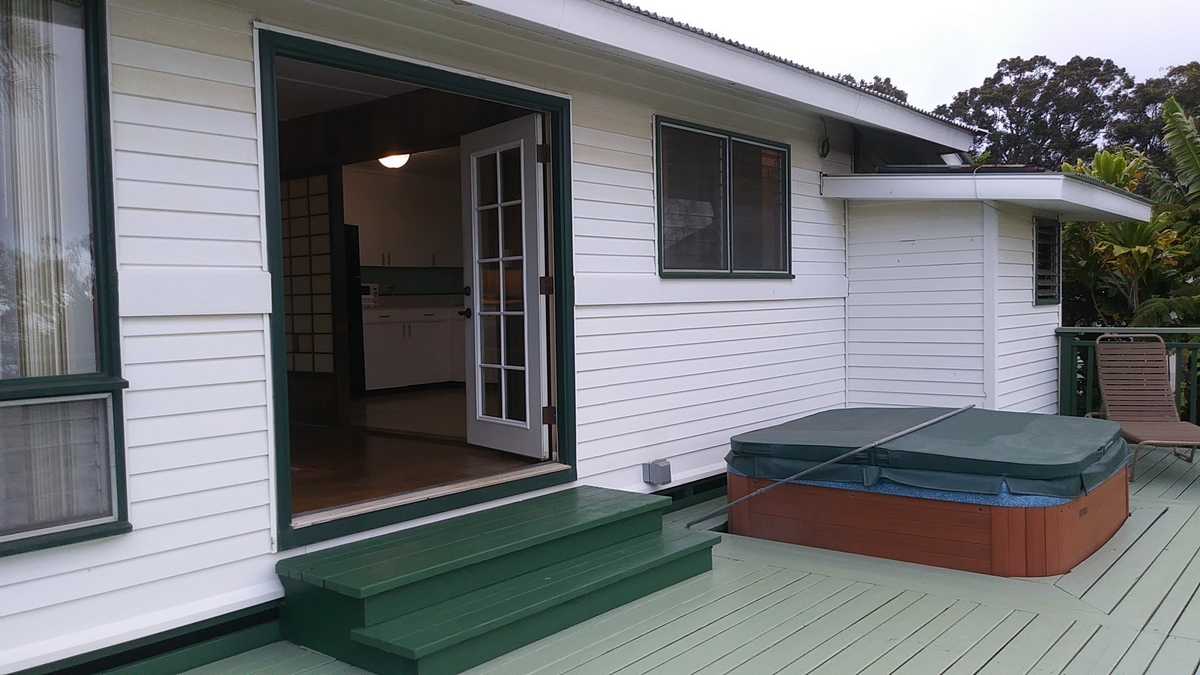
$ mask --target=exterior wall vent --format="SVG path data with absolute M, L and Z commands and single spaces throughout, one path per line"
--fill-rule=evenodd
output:
M 642 464 L 643 481 L 650 484 L 657 485 L 663 485 L 671 483 L 671 467 L 668 460 L 660 459 L 651 462 Z

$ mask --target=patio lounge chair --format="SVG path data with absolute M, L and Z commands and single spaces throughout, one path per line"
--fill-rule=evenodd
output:
M 1144 446 L 1171 447 L 1177 457 L 1192 463 L 1196 447 L 1200 447 L 1200 426 L 1181 421 L 1170 382 L 1165 344 L 1161 337 L 1151 334 L 1105 334 L 1096 339 L 1096 358 L 1104 415 L 1110 420 L 1120 424 L 1124 439 L 1135 444 L 1130 466 L 1130 481 L 1134 479 L 1138 454 Z

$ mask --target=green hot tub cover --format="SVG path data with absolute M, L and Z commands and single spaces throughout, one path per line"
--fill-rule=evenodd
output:
M 1130 452 L 1117 423 L 1096 419 L 971 409 L 933 425 L 805 476 L 805 480 L 846 482 L 872 486 L 882 479 L 918 488 L 998 495 L 1005 485 L 1012 494 L 1075 498 L 1100 484 L 1127 463 Z M 825 411 L 775 426 L 733 436 L 727 462 L 730 470 L 749 477 L 777 480 L 950 411 L 946 408 L 852 408 Z

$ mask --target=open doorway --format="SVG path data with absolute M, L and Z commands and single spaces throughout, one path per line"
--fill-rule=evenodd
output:
M 552 351 L 547 174 L 538 151 L 549 120 L 536 110 L 293 58 L 277 58 L 274 63 L 280 190 L 281 280 L 292 527 L 299 527 L 559 469 L 552 436 L 554 381 Z

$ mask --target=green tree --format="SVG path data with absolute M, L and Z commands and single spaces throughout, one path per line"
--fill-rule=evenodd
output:
M 1156 200 L 1150 223 L 1065 223 L 1064 228 L 1064 321 L 1070 325 L 1108 324 L 1159 325 L 1193 325 L 1200 320 L 1200 279 L 1195 275 L 1200 268 L 1200 137 L 1195 122 L 1172 97 L 1161 105 L 1162 132 L 1166 156 L 1175 177 L 1169 180 L 1141 153 L 1130 148 L 1096 153 L 1090 163 L 1063 164 L 1062 171 L 1084 174 L 1131 191 L 1149 183 Z
M 1117 102 L 1114 108 L 1114 117 L 1106 134 L 1109 145 L 1120 145 L 1132 147 L 1146 154 L 1150 162 L 1161 169 L 1168 169 L 1167 145 L 1163 137 L 1163 125 L 1162 108 L 1165 101 L 1173 97 L 1184 110 L 1194 112 L 1200 109 L 1200 62 L 1195 61 L 1170 68 L 1163 77 L 1148 79 L 1135 85 L 1128 96 Z
M 940 106 L 933 112 L 981 129 L 985 132 L 972 149 L 972 155 L 987 151 L 991 162 L 1013 164 L 1033 164 L 1052 167 L 1094 154 L 1117 104 L 1128 95 L 1134 82 L 1126 71 L 1110 60 L 1076 56 L 1061 65 L 1040 54 L 1028 59 L 1018 57 L 1001 60 L 995 74 L 985 79 L 981 85 L 958 93 L 950 104 Z
M 897 99 L 902 102 L 908 102 L 908 93 L 892 83 L 890 77 L 882 78 L 876 75 L 872 80 L 857 79 L 852 75 L 847 73 L 837 76 L 837 79 L 848 84 L 875 91 Z

